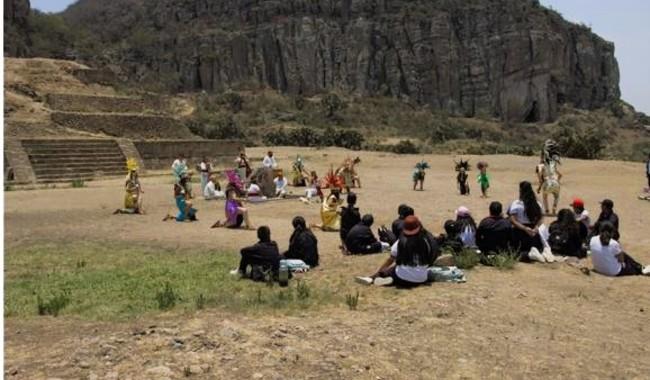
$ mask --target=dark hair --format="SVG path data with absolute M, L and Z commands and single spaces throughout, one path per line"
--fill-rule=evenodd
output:
M 415 266 L 420 265 L 424 265 L 429 266 L 433 265 L 437 248 L 435 241 L 429 238 L 430 234 L 426 229 L 421 228 L 420 232 L 412 236 L 408 236 L 402 235 L 398 242 L 398 254 L 396 258 L 397 265 Z
M 355 205 L 357 201 L 357 196 L 355 193 L 351 192 L 347 194 L 347 203 L 350 205 Z
M 571 234 L 575 235 L 579 234 L 579 226 L 576 220 L 575 214 L 572 210 L 568 209 L 561 209 L 558 213 L 557 219 L 557 223 L 565 229 Z
M 257 231 L 257 235 L 259 240 L 262 242 L 270 242 L 271 234 L 270 228 L 267 226 L 260 226 Z
M 304 230 L 307 228 L 305 219 L 301 216 L 297 216 L 292 220 L 292 224 L 295 230 Z
M 369 227 L 374 223 L 374 217 L 370 214 L 366 214 L 362 217 L 361 222 L 362 224 Z
M 498 216 L 502 214 L 502 212 L 503 208 L 501 203 L 497 201 L 493 201 L 489 206 L 489 210 L 490 216 Z
M 414 209 L 409 206 L 405 204 L 401 204 L 398 208 L 398 214 L 400 219 L 403 219 L 407 217 L 408 216 L 414 215 Z
M 465 231 L 466 228 L 469 227 L 474 231 L 476 231 L 477 227 L 475 222 L 471 215 L 466 215 L 468 216 L 457 216 L 456 221 L 457 230 L 459 233 Z
M 531 183 L 527 181 L 522 181 L 519 185 L 519 198 L 524 204 L 524 209 L 527 216 L 531 224 L 537 224 L 542 218 L 542 210 L 538 202 L 533 189 Z
M 611 222 L 606 221 L 599 224 L 599 232 L 600 240 L 603 245 L 608 245 L 614 234 L 616 230 L 614 226 Z

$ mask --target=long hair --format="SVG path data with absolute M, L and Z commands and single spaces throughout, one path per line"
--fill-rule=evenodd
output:
M 477 226 L 473 218 L 469 215 L 465 216 L 458 216 L 456 220 L 458 231 L 462 233 L 468 227 L 475 231 L 477 230 Z
M 292 221 L 292 225 L 294 229 L 290 238 L 290 244 L 292 244 L 300 235 L 305 234 L 315 238 L 311 230 L 307 227 L 305 219 L 301 216 L 296 216 Z
M 398 243 L 398 254 L 395 262 L 399 265 L 414 266 L 421 265 L 428 266 L 433 265 L 434 259 L 434 243 L 429 239 L 430 233 L 423 228 L 422 228 L 419 233 L 413 236 L 401 236 Z
M 579 226 L 575 216 L 574 212 L 569 209 L 561 209 L 558 214 L 557 221 L 563 229 L 567 230 L 571 234 L 579 234 Z
M 531 224 L 537 224 L 542 218 L 542 210 L 538 202 L 531 183 L 527 181 L 522 181 L 519 186 L 519 198 L 524 204 L 524 208 L 527 216 Z

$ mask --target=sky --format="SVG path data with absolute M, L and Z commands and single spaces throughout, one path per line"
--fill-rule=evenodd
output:
M 567 19 L 574 22 L 580 22 L 591 26 L 592 30 L 604 38 L 615 43 L 621 78 L 620 84 L 623 100 L 629 102 L 638 110 L 650 114 L 650 0 L 541 0 L 542 5 L 549 6 L 558 11 Z M 31 0 L 32 7 L 47 12 L 55 12 L 62 11 L 75 0 Z

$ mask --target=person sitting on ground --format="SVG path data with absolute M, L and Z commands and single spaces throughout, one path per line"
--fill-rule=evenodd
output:
M 583 242 L 587 239 L 591 225 L 591 220 L 588 212 L 585 208 L 584 201 L 579 198 L 574 198 L 570 205 L 575 213 L 576 219 L 579 223 L 579 227 L 581 239 Z
M 586 256 L 586 251 L 582 246 L 582 239 L 580 235 L 580 222 L 576 221 L 576 217 L 572 210 L 566 209 L 562 209 L 558 214 L 557 220 L 551 223 L 549 227 L 549 234 L 548 243 L 554 255 L 566 256 L 582 258 Z
M 490 204 L 489 209 L 489 216 L 481 221 L 477 229 L 476 236 L 476 242 L 479 249 L 484 255 L 496 254 L 510 251 L 512 244 L 512 225 L 510 221 L 502 216 L 502 203 L 495 201 Z
M 306 264 L 313 268 L 319 265 L 318 241 L 314 234 L 308 229 L 304 218 L 300 216 L 296 216 L 292 222 L 294 229 L 289 242 L 289 248 L 282 256 L 287 259 L 295 259 L 302 260 Z
M 599 235 L 592 237 L 590 241 L 590 247 L 592 262 L 595 271 L 607 276 L 649 275 L 650 275 L 650 266 L 644 267 L 624 252 L 622 250 L 619 243 L 613 238 L 616 228 L 611 222 L 603 221 L 599 227 Z
M 513 247 L 517 248 L 520 255 L 520 259 L 525 262 L 535 261 L 542 262 L 555 262 L 554 258 L 550 250 L 545 244 L 539 230 L 543 223 L 542 206 L 538 201 L 533 190 L 531 183 L 527 181 L 522 181 L 519 186 L 519 198 L 512 203 L 508 210 L 508 214 L 513 227 Z
M 205 200 L 214 200 L 226 197 L 225 194 L 221 189 L 221 187 L 218 181 L 214 175 L 211 175 L 204 189 L 203 195 Z
M 186 220 L 193 221 L 197 221 L 196 214 L 197 210 L 192 207 L 192 203 L 186 190 L 186 184 L 189 179 L 185 174 L 179 182 L 174 184 L 174 195 L 177 207 L 179 211 L 176 217 L 169 214 L 163 218 L 163 221 L 174 219 L 179 222 L 182 222 Z
M 422 225 L 416 216 L 412 215 L 405 218 L 402 233 L 397 241 L 393 244 L 389 258 L 380 266 L 376 273 L 369 277 L 357 277 L 357 282 L 368 285 L 373 284 L 382 286 L 393 285 L 400 287 L 409 288 L 433 281 L 433 274 L 428 270 L 440 253 L 436 240 Z
M 255 202 L 253 203 L 263 202 L 267 200 L 267 197 L 262 194 L 262 191 L 257 181 L 258 180 L 252 179 L 249 187 L 247 191 L 247 198 L 249 202 Z
M 391 230 L 394 235 L 395 239 L 399 239 L 403 229 L 404 219 L 409 216 L 414 215 L 414 209 L 409 206 L 405 204 L 401 204 L 398 208 L 398 218 L 392 222 Z
M 458 236 L 460 240 L 465 248 L 476 248 L 476 233 L 477 227 L 469 209 L 465 206 L 461 206 L 455 211 L 456 217 L 456 223 L 458 230 L 459 234 Z
M 264 157 L 263 162 L 263 167 L 273 169 L 277 169 L 278 165 L 272 151 L 268 151 L 267 155 Z
M 597 220 L 592 229 L 592 236 L 600 235 L 600 227 L 604 222 L 608 222 L 612 224 L 615 230 L 614 231 L 612 237 L 614 240 L 619 241 L 620 237 L 619 220 L 618 215 L 613 211 L 614 205 L 613 201 L 609 199 L 606 199 L 601 202 L 601 212 Z
M 339 188 L 332 188 L 328 197 L 323 202 L 321 206 L 320 217 L 321 215 L 321 224 L 311 226 L 320 229 L 324 231 L 335 232 L 340 230 L 341 219 L 337 208 L 341 205 L 340 192 Z
M 355 207 L 357 200 L 357 195 L 351 191 L 347 196 L 347 207 L 342 207 L 340 212 L 341 218 L 340 236 L 341 244 L 341 248 L 344 252 L 346 251 L 345 244 L 346 239 L 349 232 L 353 227 L 361 221 L 361 217 L 359 209 Z
M 218 221 L 210 227 L 213 228 L 220 228 L 222 227 L 234 229 L 239 228 L 244 224 L 244 229 L 253 229 L 249 219 L 248 209 L 243 207 L 241 202 L 236 197 L 236 191 L 233 189 L 227 189 L 226 194 L 225 211 L 226 221 L 224 222 Z
M 357 223 L 348 233 L 345 242 L 345 246 L 348 254 L 358 255 L 379 253 L 383 250 L 389 248 L 389 244 L 378 240 L 374 235 L 371 228 L 374 221 L 373 215 L 367 214 L 361 218 L 361 222 Z
M 279 172 L 277 177 L 274 179 L 275 189 L 275 196 L 279 198 L 284 198 L 287 194 L 287 188 L 288 182 L 286 178 L 284 177 L 282 172 Z
M 232 275 L 236 275 L 242 277 L 248 277 L 256 281 L 265 281 L 266 273 L 270 273 L 273 279 L 277 279 L 278 277 L 281 257 L 276 242 L 271 240 L 271 232 L 268 226 L 260 226 L 257 231 L 257 236 L 259 240 L 256 244 L 244 248 L 240 250 L 241 258 L 240 263 L 238 268 L 230 272 Z M 252 268 L 248 273 L 248 267 Z

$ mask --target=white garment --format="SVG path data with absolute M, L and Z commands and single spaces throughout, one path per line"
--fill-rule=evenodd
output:
M 603 246 L 598 235 L 590 239 L 590 247 L 592 262 L 595 271 L 608 276 L 617 276 L 622 268 L 621 264 L 616 256 L 621 253 L 621 248 L 618 242 L 612 239 L 610 240 L 609 245 Z
M 253 184 L 250 185 L 248 190 L 247 191 L 248 196 L 257 196 L 261 195 L 261 189 L 258 185 L 253 183 Z
M 288 182 L 287 183 L 287 179 L 283 177 L 281 180 L 278 176 L 277 178 L 274 179 L 274 181 L 276 188 L 276 193 L 281 192 L 284 194 L 286 194 L 286 190 Z
M 318 190 L 315 188 L 308 188 L 305 190 L 307 198 L 310 199 L 318 194 Z
M 271 168 L 273 169 L 277 168 L 277 163 L 275 159 L 275 157 L 271 157 L 267 155 L 267 156 L 264 157 L 263 162 L 263 166 L 267 168 Z
M 204 197 L 206 200 L 210 200 L 220 198 L 224 198 L 226 194 L 222 191 L 216 189 L 215 183 L 211 181 L 209 181 L 206 186 L 203 193 Z
M 473 248 L 471 247 L 476 247 L 476 243 L 475 238 L 476 231 L 470 226 L 469 225 L 465 227 L 465 228 L 460 234 L 460 238 L 462 242 L 464 247 Z
M 428 267 L 422 265 L 414 266 L 400 265 L 396 265 L 395 274 L 401 279 L 413 283 L 423 283 L 427 282 L 428 278 Z M 391 257 L 396 259 L 398 255 L 398 247 L 399 241 L 396 241 L 391 248 Z
M 583 210 L 579 215 L 576 215 L 576 220 L 582 223 L 586 226 L 587 229 L 589 229 L 591 225 L 591 221 L 590 218 L 589 213 L 587 210 Z
M 527 215 L 525 210 L 525 206 L 522 200 L 515 200 L 510 206 L 507 213 L 511 216 L 515 216 L 518 222 L 525 225 L 531 224 L 530 220 Z M 541 210 L 543 206 L 538 202 Z

